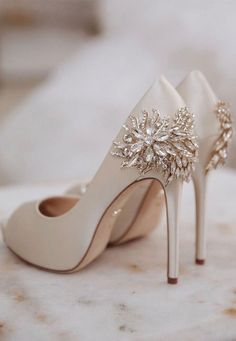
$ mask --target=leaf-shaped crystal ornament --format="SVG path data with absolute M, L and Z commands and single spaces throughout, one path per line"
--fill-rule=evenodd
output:
M 206 173 L 213 169 L 216 169 L 220 165 L 224 165 L 228 155 L 228 148 L 233 136 L 233 125 L 230 108 L 228 104 L 223 101 L 219 101 L 216 108 L 215 112 L 220 126 L 220 133 L 213 147 L 210 157 L 206 167 Z
M 114 147 L 111 155 L 124 159 L 120 167 L 136 167 L 142 175 L 154 169 L 158 172 L 162 173 L 166 181 L 166 185 L 174 179 L 180 178 L 188 182 L 194 169 L 194 165 L 197 160 L 198 152 L 198 143 L 193 131 L 194 123 L 194 117 L 186 107 L 179 109 L 172 121 L 170 118 L 162 118 L 158 110 L 153 109 L 151 113 L 144 110 L 140 116 L 134 115 L 130 116 L 128 124 L 124 126 L 125 132 L 121 141 L 117 141 L 113 143 Z

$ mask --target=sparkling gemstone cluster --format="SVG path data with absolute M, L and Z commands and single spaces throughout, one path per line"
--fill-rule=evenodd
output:
M 198 154 L 198 145 L 196 136 L 194 134 L 194 117 L 185 106 L 178 110 L 173 119 L 161 117 L 160 112 L 154 108 L 150 114 L 145 110 L 139 115 L 131 115 L 127 124 L 123 126 L 125 131 L 121 141 L 114 141 L 113 146 L 112 155 L 123 159 L 120 167 L 136 167 L 142 175 L 154 169 L 158 172 L 162 173 L 166 181 L 166 185 L 174 179 L 180 178 L 186 181 L 190 179 Z
M 208 162 L 206 168 L 206 173 L 213 169 L 216 169 L 220 165 L 224 165 L 228 155 L 228 148 L 233 136 L 233 125 L 230 108 L 228 104 L 223 101 L 219 101 L 215 110 L 216 116 L 219 122 L 220 129 L 220 133 L 215 143 Z

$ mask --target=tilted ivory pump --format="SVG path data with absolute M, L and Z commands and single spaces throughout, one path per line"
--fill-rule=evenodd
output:
M 163 77 L 151 87 L 136 106 L 120 131 L 115 141 L 91 183 L 85 195 L 79 200 L 72 198 L 50 198 L 37 202 L 26 203 L 17 209 L 9 219 L 4 229 L 4 239 L 9 248 L 20 257 L 29 263 L 47 270 L 65 273 L 76 271 L 84 267 L 101 254 L 108 244 L 121 207 L 125 205 L 127 195 L 132 187 L 137 187 L 146 182 L 150 185 L 150 181 L 154 181 L 161 185 L 164 191 L 167 209 L 168 249 L 168 282 L 172 284 L 177 283 L 178 273 L 178 256 L 179 252 L 178 239 L 178 219 L 182 182 L 189 179 L 196 159 L 198 146 L 193 131 L 193 116 L 186 108 L 181 98 L 176 91 Z M 145 203 L 146 199 L 150 201 L 150 196 L 145 197 L 142 206 L 142 218 L 150 205 Z M 53 215 L 50 208 L 55 206 L 57 208 Z M 154 198 L 159 188 L 154 190 Z
M 233 132 L 231 114 L 227 103 L 220 101 L 214 93 L 211 87 L 203 74 L 199 71 L 192 71 L 180 84 L 177 88 L 178 92 L 184 100 L 187 106 L 189 106 L 195 115 L 196 128 L 199 144 L 199 161 L 196 165 L 195 170 L 192 177 L 194 184 L 196 204 L 196 263 L 200 265 L 205 264 L 206 254 L 206 224 L 205 220 L 206 210 L 206 194 L 208 175 L 212 169 L 217 168 L 219 164 L 224 164 L 227 157 L 229 143 L 231 140 Z

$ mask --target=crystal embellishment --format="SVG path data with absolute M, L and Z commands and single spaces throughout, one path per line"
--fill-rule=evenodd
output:
M 215 169 L 220 165 L 224 165 L 228 155 L 228 148 L 233 136 L 233 125 L 230 108 L 228 104 L 223 101 L 219 101 L 215 110 L 216 116 L 219 122 L 220 128 L 220 133 L 215 143 L 208 162 L 206 168 L 206 173 L 213 169 Z
M 194 165 L 197 160 L 198 152 L 198 146 L 197 139 L 193 132 L 194 124 L 194 116 L 185 107 L 179 109 L 173 119 L 161 117 L 160 111 L 153 109 L 151 113 L 144 110 L 140 116 L 136 115 L 130 115 L 128 123 L 124 126 L 125 132 L 121 141 L 114 141 L 113 146 L 112 155 L 123 159 L 120 167 L 136 167 L 142 175 L 152 170 L 162 173 L 166 181 L 166 185 L 175 179 L 179 178 L 188 182 L 194 169 Z

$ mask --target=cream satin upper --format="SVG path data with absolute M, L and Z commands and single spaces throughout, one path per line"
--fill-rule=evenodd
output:
M 205 165 L 206 165 L 213 145 L 219 133 L 219 124 L 215 114 L 216 107 L 218 100 L 211 87 L 206 79 L 203 74 L 199 71 L 192 71 L 180 84 L 177 88 L 178 92 L 184 100 L 186 104 L 191 110 L 195 116 L 196 132 L 198 137 L 199 143 L 199 163 L 203 169 Z
M 10 218 L 5 228 L 5 240 L 8 246 L 19 256 L 33 264 L 44 267 L 49 269 L 65 271 L 73 268 L 77 266 L 83 258 L 89 246 L 98 224 L 104 212 L 117 195 L 125 189 L 128 185 L 141 178 L 137 170 L 133 168 L 125 169 L 120 169 L 120 160 L 112 156 L 109 151 L 102 164 L 91 183 L 86 193 L 76 205 L 62 216 L 54 217 L 48 217 L 43 215 L 39 210 L 40 202 L 35 202 L 27 203 L 18 208 Z M 152 86 L 132 111 L 132 113 L 140 113 L 141 110 L 145 109 L 149 111 L 153 108 L 158 108 L 163 116 L 174 115 L 178 108 L 184 106 L 184 103 L 173 87 L 163 78 L 159 82 L 155 82 Z M 164 182 L 161 175 L 150 173 L 145 177 L 154 176 Z M 117 136 L 118 139 L 122 137 L 122 129 Z

